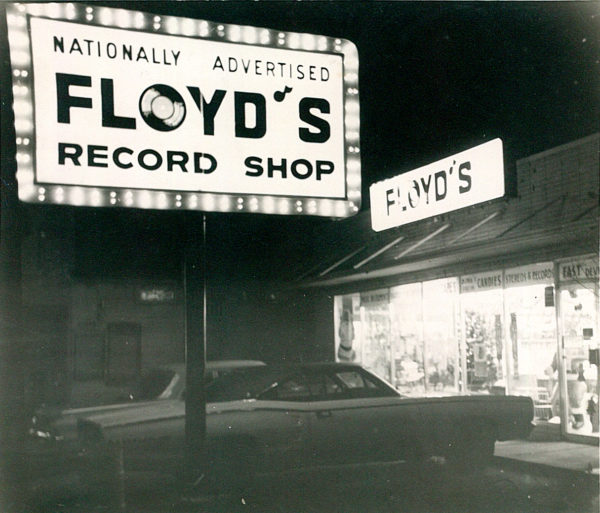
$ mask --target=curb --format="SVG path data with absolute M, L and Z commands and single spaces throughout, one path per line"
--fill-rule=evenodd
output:
M 494 456 L 493 461 L 493 465 L 502 469 L 523 472 L 536 476 L 552 479 L 557 479 L 563 482 L 567 479 L 573 481 L 600 487 L 600 480 L 597 468 L 588 470 L 584 469 L 578 470 L 559 467 L 541 463 L 525 461 L 507 457 L 499 456 Z

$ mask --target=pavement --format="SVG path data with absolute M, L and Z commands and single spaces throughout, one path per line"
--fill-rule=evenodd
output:
M 363 513 L 367 512 L 390 513 L 594 513 L 600 512 L 599 497 L 599 464 L 600 454 L 598 445 L 568 442 L 560 439 L 560 433 L 542 429 L 534 430 L 529 440 L 496 442 L 493 464 L 478 474 L 465 477 L 433 472 L 425 481 L 411 475 L 390 486 L 389 476 L 384 473 L 382 478 L 369 470 L 347 483 L 341 479 L 316 480 L 307 484 L 287 482 L 283 485 L 267 486 L 246 496 L 232 497 L 181 496 L 173 494 L 177 484 L 167 480 L 157 483 L 154 475 L 126 479 L 124 489 L 110 493 L 109 503 L 97 504 L 96 499 L 76 498 L 68 502 L 52 500 L 45 494 L 48 502 L 27 509 L 27 513 L 300 513 Z M 76 486 L 76 482 L 62 483 L 67 487 Z
M 516 508 L 497 508 L 501 512 L 564 513 L 600 513 L 600 484 L 599 467 L 600 451 L 598 445 L 568 442 L 564 440 L 544 440 L 540 436 L 527 440 L 496 442 L 493 466 L 508 482 L 517 483 L 527 501 Z M 506 506 L 511 504 L 509 499 Z
M 599 476 L 599 462 L 600 458 L 599 439 L 595 439 L 595 443 L 578 443 L 566 441 L 561 438 L 560 425 L 546 422 L 538 422 L 527 440 L 517 440 L 502 442 L 496 442 L 494 452 L 496 464 L 501 466 L 524 467 L 543 473 L 548 474 L 565 472 L 569 473 L 595 476 Z
M 260 491 L 239 496 L 219 497 L 191 496 L 176 502 L 154 500 L 155 510 L 146 502 L 128 500 L 125 508 L 117 513 L 220 513 L 296 513 L 305 511 L 309 513 L 578 513 L 596 513 L 600 512 L 599 497 L 599 446 L 550 439 L 544 440 L 538 431 L 532 440 L 496 442 L 494 463 L 473 476 L 454 476 L 443 473 L 431 475 L 424 479 L 410 474 L 398 480 L 390 479 L 385 470 L 381 476 L 371 470 L 348 481 L 343 478 L 331 477 L 293 484 L 287 483 L 263 487 Z
M 599 476 L 599 446 L 562 441 L 540 441 L 518 440 L 518 441 L 496 442 L 495 457 L 499 464 L 510 462 L 514 465 L 526 465 L 532 468 L 538 467 L 539 470 L 548 471 L 555 470 L 581 473 Z
M 567 442 L 563 440 L 525 440 L 521 441 L 497 442 L 493 464 L 475 474 L 465 476 L 434 472 L 426 477 L 410 475 L 391 480 L 386 472 L 379 476 L 372 470 L 347 481 L 341 478 L 316 479 L 305 483 L 288 483 L 264 487 L 258 492 L 226 497 L 212 497 L 192 496 L 182 501 L 174 502 L 164 501 L 162 508 L 157 504 L 156 513 L 336 513 L 594 513 L 600 512 L 598 467 L 599 455 L 598 446 Z M 128 499 L 126 508 L 116 513 L 154 513 L 147 503 Z

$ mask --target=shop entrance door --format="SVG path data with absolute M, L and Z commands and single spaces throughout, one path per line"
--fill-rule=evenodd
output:
M 560 293 L 563 346 L 563 358 L 564 370 L 561 374 L 562 379 L 566 381 L 566 386 L 562 386 L 567 396 L 563 403 L 567 410 L 561 416 L 563 432 L 569 435 L 599 437 L 598 420 L 599 373 L 598 366 L 598 285 L 592 282 L 563 285 Z

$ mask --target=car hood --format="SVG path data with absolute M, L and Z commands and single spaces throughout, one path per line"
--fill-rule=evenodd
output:
M 119 410 L 100 412 L 80 418 L 83 436 L 89 436 L 84 433 L 92 434 L 96 439 L 113 440 L 120 440 L 183 435 L 185 420 L 185 402 L 180 400 L 166 400 L 151 404 L 141 405 L 131 408 Z M 229 411 L 252 410 L 255 404 L 255 400 L 245 400 L 231 401 L 220 403 L 210 403 L 205 406 L 207 415 L 219 414 Z M 100 432 L 102 433 L 99 438 L 95 436 Z
M 92 414 L 85 415 L 84 418 L 89 421 L 97 424 L 106 430 L 119 426 L 125 426 L 133 424 L 143 424 L 149 421 L 158 421 L 166 419 L 181 418 L 185 417 L 185 402 L 178 400 L 162 400 L 148 403 L 132 405 L 127 408 L 117 409 L 105 411 L 98 411 Z
M 48 431 L 52 438 L 59 441 L 72 442 L 77 438 L 77 424 L 79 419 L 97 416 L 109 415 L 114 412 L 120 412 L 124 414 L 130 410 L 146 407 L 167 401 L 157 401 L 155 400 L 137 403 L 123 403 L 63 410 L 47 409 L 40 409 L 35 415 L 32 427 L 33 430 Z

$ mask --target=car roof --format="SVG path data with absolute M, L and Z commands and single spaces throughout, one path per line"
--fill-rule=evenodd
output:
M 272 375 L 277 374 L 287 374 L 297 372 L 307 373 L 320 372 L 333 372 L 348 371 L 357 369 L 364 370 L 360 365 L 354 363 L 344 362 L 277 362 L 279 363 L 269 364 L 259 367 L 253 367 L 249 366 L 236 369 L 236 373 L 253 374 L 268 374 Z
M 317 370 L 335 370 L 337 371 L 345 369 L 353 369 L 362 368 L 358 364 L 347 362 L 286 362 L 272 365 L 270 367 L 285 369 Z
M 205 362 L 205 371 L 222 370 L 229 370 L 252 367 L 265 366 L 265 362 L 258 360 L 210 360 Z M 184 374 L 186 369 L 186 363 L 172 363 L 163 365 L 158 368 L 174 371 L 180 374 Z
M 327 369 L 334 370 L 363 368 L 359 365 L 351 362 L 280 362 L 269 364 L 259 360 L 215 360 L 211 361 L 206 361 L 205 368 L 206 371 L 217 370 L 230 370 L 245 369 L 257 367 L 269 367 L 270 369 L 287 370 L 299 369 L 306 370 L 323 370 Z M 161 368 L 175 371 L 181 374 L 185 373 L 186 367 L 186 363 L 177 363 L 175 364 L 169 364 L 161 366 Z
M 225 370 L 250 367 L 265 366 L 265 362 L 257 360 L 217 360 L 213 361 L 206 361 L 206 370 Z

